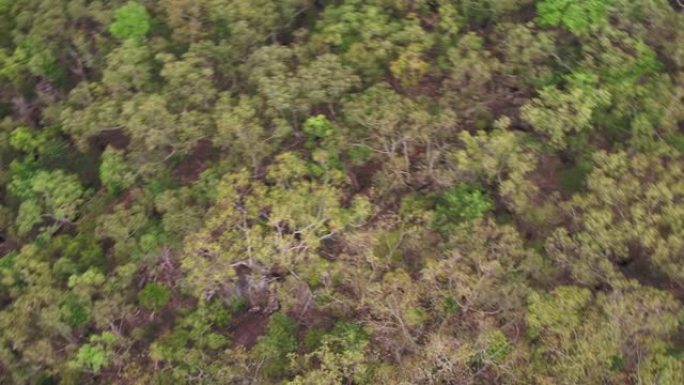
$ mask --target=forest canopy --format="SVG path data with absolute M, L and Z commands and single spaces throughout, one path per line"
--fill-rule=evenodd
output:
M 684 3 L 673 0 L 0 0 L 0 385 L 224 385 L 271 384 L 302 385 L 492 385 L 684 385 Z

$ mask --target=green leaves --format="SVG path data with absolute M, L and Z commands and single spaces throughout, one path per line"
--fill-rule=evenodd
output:
M 72 367 L 81 368 L 96 373 L 109 364 L 113 354 L 115 353 L 114 349 L 117 343 L 119 342 L 117 336 L 110 332 L 103 332 L 103 334 L 91 336 L 89 342 L 81 346 L 71 364 Z
M 111 147 L 107 147 L 107 148 L 102 155 L 99 171 L 100 180 L 109 193 L 113 195 L 117 195 L 132 185 L 135 179 L 135 175 L 130 169 L 126 163 L 122 152 Z
M 89 313 L 87 307 L 80 303 L 76 297 L 77 296 L 69 296 L 66 300 L 62 306 L 63 318 L 67 324 L 73 327 L 79 327 L 84 326 L 88 322 L 89 318 Z
M 591 28 L 599 27 L 607 24 L 607 17 L 611 4 L 612 0 L 545 0 L 537 4 L 538 18 L 541 25 L 548 26 L 557 26 L 562 25 L 574 33 L 581 33 L 586 32 Z
M 138 299 L 141 305 L 146 308 L 152 310 L 158 310 L 162 308 L 168 302 L 170 298 L 170 294 L 167 288 L 160 284 L 152 282 L 147 284 L 138 294 Z
M 102 367 L 107 363 L 106 354 L 104 348 L 100 346 L 95 346 L 88 344 L 84 344 L 79 350 L 76 357 L 76 361 L 79 365 L 84 367 L 94 372 L 99 372 Z
M 137 40 L 141 40 L 145 38 L 150 29 L 150 17 L 145 7 L 137 2 L 129 1 L 128 3 L 116 10 L 114 15 L 115 21 L 110 26 L 109 30 L 114 36 L 120 40 L 126 40 L 130 39 Z
M 435 209 L 435 215 L 434 226 L 441 232 L 447 233 L 455 226 L 461 223 L 466 223 L 474 220 L 482 216 L 493 208 L 493 203 L 490 198 L 485 195 L 482 190 L 466 183 L 462 183 L 444 192 L 438 197 Z
M 533 292 L 529 297 L 528 313 L 527 318 L 528 332 L 533 339 L 543 335 L 552 335 L 556 334 L 568 338 L 572 335 L 573 330 L 581 324 L 583 319 L 582 311 L 589 302 L 591 298 L 591 293 L 586 289 L 582 289 L 574 287 L 564 286 L 556 288 L 550 295 L 540 295 L 539 293 Z
M 593 130 L 593 118 L 596 112 L 609 104 L 611 96 L 609 92 L 599 87 L 599 80 L 597 76 L 590 73 L 575 73 L 567 77 L 567 91 L 563 91 L 553 86 L 542 89 L 539 96 L 521 108 L 521 115 L 538 132 L 543 135 L 552 147 L 560 149 L 569 146 L 565 136 L 570 134 L 587 132 Z
M 313 138 L 318 139 L 323 139 L 335 134 L 336 132 L 335 128 L 327 118 L 323 115 L 317 115 L 307 119 L 303 126 L 303 131 L 308 135 Z
M 289 365 L 290 361 L 288 355 L 295 352 L 297 348 L 296 325 L 294 321 L 281 313 L 276 313 L 271 318 L 268 325 L 266 333 L 259 341 L 258 345 L 255 347 L 257 356 L 264 361 L 264 374 L 271 376 L 275 376 L 282 375 Z
M 678 334 L 683 322 L 680 282 L 684 282 L 684 135 L 683 18 L 662 0 L 0 0 L 0 378 L 16 385 L 140 384 L 359 384 L 677 384 L 683 384 Z
M 10 145 L 15 149 L 26 153 L 30 153 L 34 154 L 42 152 L 47 141 L 46 135 L 36 135 L 29 129 L 25 127 L 19 127 L 12 131 L 9 138 Z
M 34 226 L 42 222 L 41 215 L 43 211 L 42 208 L 36 200 L 30 200 L 22 203 L 18 210 L 16 221 L 17 227 L 17 231 L 19 235 L 24 235 L 28 233 Z
M 83 187 L 76 175 L 68 174 L 61 170 L 49 171 L 40 170 L 33 174 L 25 175 L 17 174 L 10 183 L 9 190 L 23 201 L 19 209 L 19 214 L 16 220 L 19 234 L 24 235 L 35 225 L 42 222 L 44 215 L 58 222 L 71 222 L 78 216 L 78 208 L 89 194 Z

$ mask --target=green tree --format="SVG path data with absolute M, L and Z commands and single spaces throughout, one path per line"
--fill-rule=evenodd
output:
M 267 327 L 265 335 L 261 337 L 254 351 L 256 357 L 263 360 L 264 364 L 261 370 L 266 376 L 282 376 L 288 370 L 290 361 L 288 355 L 294 353 L 297 349 L 296 326 L 295 321 L 280 313 L 276 313 L 271 318 Z
M 186 251 L 181 263 L 187 274 L 186 278 L 194 295 L 200 297 L 216 293 L 220 288 L 236 284 L 235 265 L 245 264 L 254 270 L 255 275 L 252 284 L 258 292 L 267 289 L 266 276 L 271 268 L 284 268 L 295 272 L 302 266 L 320 259 L 316 252 L 325 240 L 350 227 L 360 225 L 370 213 L 371 208 L 368 200 L 358 196 L 345 208 L 340 203 L 341 191 L 335 184 L 339 181 L 321 181 L 309 178 L 309 171 L 305 162 L 293 153 L 286 152 L 279 155 L 267 171 L 265 181 L 251 180 L 246 172 L 226 174 L 218 185 L 216 200 L 204 219 L 204 227 L 186 237 L 184 244 Z
M 145 286 L 138 294 L 138 299 L 141 305 L 146 308 L 152 310 L 158 310 L 165 306 L 170 298 L 170 294 L 167 288 L 163 285 L 156 283 L 152 282 L 145 285 Z
M 77 217 L 79 207 L 89 195 L 89 191 L 84 188 L 76 175 L 66 173 L 62 170 L 48 171 L 41 170 L 32 175 L 26 181 L 18 175 L 10 182 L 9 190 L 22 200 L 16 223 L 19 233 L 25 235 L 36 225 L 43 222 L 44 218 L 49 218 L 58 223 L 70 223 Z
M 117 9 L 114 14 L 114 22 L 110 25 L 109 30 L 113 35 L 120 40 L 126 40 L 130 39 L 137 40 L 143 40 L 149 32 L 151 19 L 145 7 L 138 2 L 130 1 Z
M 99 172 L 101 182 L 110 194 L 117 195 L 132 185 L 135 180 L 135 175 L 126 163 L 122 151 L 117 150 L 110 146 L 108 146 L 102 154 Z
M 80 347 L 74 359 L 71 363 L 73 367 L 85 369 L 94 373 L 98 373 L 103 368 L 110 364 L 112 357 L 115 353 L 115 347 L 117 343 L 117 338 L 112 332 L 104 332 L 99 335 L 92 335 L 87 343 Z
M 522 117 L 555 148 L 562 149 L 568 146 L 567 135 L 585 133 L 594 129 L 593 120 L 597 111 L 609 104 L 611 94 L 605 90 L 598 88 L 599 80 L 594 74 L 576 73 L 568 77 L 568 90 L 564 92 L 555 87 L 545 87 L 540 93 L 540 97 L 533 99 L 531 103 L 527 104 L 521 108 Z
M 488 133 L 480 131 L 475 136 L 466 131 L 462 132 L 459 136 L 464 148 L 453 153 L 452 157 L 456 162 L 456 169 L 467 179 L 478 181 L 483 185 L 494 185 L 509 208 L 520 213 L 529 212 L 531 200 L 537 193 L 538 189 L 527 176 L 536 168 L 538 162 L 535 148 L 525 146 L 525 136 L 518 133 L 500 128 Z M 500 121 L 505 128 L 510 123 L 510 119 L 505 118 Z
M 484 215 L 493 208 L 493 202 L 480 190 L 470 184 L 462 183 L 440 194 L 435 205 L 435 227 L 441 231 L 447 233 L 457 224 L 470 222 Z
M 540 24 L 547 26 L 555 26 L 562 25 L 574 33 L 582 33 L 587 31 L 591 28 L 596 28 L 606 25 L 608 22 L 607 16 L 611 6 L 612 0 L 582 0 L 578 1 L 568 0 L 545 0 L 537 4 L 538 15 Z

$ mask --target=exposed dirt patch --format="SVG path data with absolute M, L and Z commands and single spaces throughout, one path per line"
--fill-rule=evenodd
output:
M 116 201 L 112 203 L 110 207 L 114 207 L 117 205 L 122 204 L 126 208 L 130 208 L 137 198 L 138 198 L 137 193 L 138 190 L 134 189 L 129 189 L 124 191 Z
M 619 263 L 618 267 L 625 276 L 637 280 L 641 285 L 652 287 L 669 292 L 678 300 L 684 303 L 684 288 L 671 279 L 652 265 L 649 260 L 647 251 L 639 250 L 635 252 L 630 251 L 630 256 L 629 260 Z
M 438 76 L 432 73 L 429 73 L 423 77 L 415 89 L 416 94 L 425 96 L 437 99 L 441 96 L 442 84 L 444 80 L 444 76 Z
M 196 145 L 189 155 L 184 158 L 176 167 L 173 172 L 174 176 L 184 183 L 190 183 L 196 181 L 201 173 L 207 168 L 207 166 L 213 158 L 213 153 L 212 142 L 207 139 L 201 139 Z
M 247 349 L 251 349 L 256 343 L 258 338 L 264 334 L 270 318 L 270 315 L 260 312 L 247 312 L 233 319 L 230 329 L 232 333 L 234 346 L 238 345 L 243 346 Z
M 342 237 L 337 236 L 333 236 L 323 240 L 319 251 L 319 255 L 327 260 L 332 261 L 336 260 L 338 256 L 342 254 L 345 250 L 346 244 Z
M 552 156 L 543 156 L 539 161 L 538 165 L 535 171 L 530 174 L 529 178 L 539 189 L 538 199 L 543 202 L 551 193 L 561 191 L 559 180 L 559 172 L 565 168 L 564 164 L 558 157 Z
M 363 193 L 367 192 L 372 186 L 373 178 L 376 172 L 380 167 L 380 165 L 373 162 L 369 162 L 362 165 L 353 167 L 349 170 L 348 174 L 352 185 L 354 194 Z
M 0 258 L 4 257 L 7 254 L 13 250 L 18 246 L 14 241 L 10 240 L 1 239 L 0 246 Z
M 537 11 L 536 6 L 533 2 L 529 2 L 531 3 L 527 4 L 521 8 L 517 15 L 517 20 L 524 22 L 530 22 L 534 20 L 537 15 Z
M 89 139 L 90 146 L 100 152 L 105 150 L 109 144 L 116 149 L 125 149 L 128 145 L 130 143 L 130 139 L 125 133 L 122 129 L 110 129 L 102 131 L 97 135 Z

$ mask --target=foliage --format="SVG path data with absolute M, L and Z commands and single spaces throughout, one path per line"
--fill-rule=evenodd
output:
M 260 340 L 256 348 L 256 356 L 263 360 L 264 364 L 264 374 L 268 376 L 279 376 L 285 373 L 289 365 L 289 359 L 288 355 L 295 352 L 297 348 L 296 325 L 293 320 L 282 314 L 276 313 L 270 318 L 265 335 Z
M 551 26 L 555 26 L 562 25 L 571 31 L 577 33 L 585 32 L 591 28 L 595 28 L 607 24 L 607 15 L 611 4 L 611 0 L 583 0 L 579 1 L 565 0 L 544 0 L 537 5 L 537 9 L 539 14 L 539 21 L 542 25 Z
M 0 0 L 0 383 L 16 385 L 281 384 L 638 385 L 683 383 L 682 346 L 684 261 L 684 16 L 675 0 L 205 0 Z
M 147 35 L 150 29 L 150 17 L 145 7 L 139 3 L 134 1 L 130 1 L 113 12 L 115 20 L 110 26 L 109 31 L 117 38 L 121 40 L 133 39 L 134 40 L 141 40 Z
M 170 294 L 166 287 L 160 284 L 156 283 L 148 283 L 138 294 L 138 299 L 141 305 L 146 308 L 152 310 L 157 310 L 163 307 L 168 302 L 170 298 Z
M 483 194 L 481 190 L 464 182 L 444 192 L 437 198 L 437 202 L 435 208 L 435 224 L 436 228 L 443 232 L 448 232 L 455 225 L 472 221 L 482 216 L 493 208 L 493 204 L 491 200 Z
M 129 168 L 122 155 L 122 152 L 116 150 L 109 146 L 102 154 L 101 159 L 102 157 L 100 168 L 100 180 L 110 194 L 117 195 L 133 184 L 135 177 Z
M 569 133 L 582 133 L 592 128 L 592 118 L 596 110 L 608 104 L 610 100 L 610 93 L 604 90 L 597 89 L 598 78 L 592 75 L 577 73 L 568 77 L 567 92 L 563 92 L 554 87 L 547 87 L 542 90 L 538 99 L 533 99 L 532 103 L 523 106 L 521 112 L 524 119 L 528 122 L 539 132 L 547 136 L 550 145 L 556 148 L 562 148 L 567 145 L 568 141 L 566 137 Z
M 44 215 L 58 222 L 63 221 L 71 221 L 75 219 L 78 213 L 78 208 L 88 195 L 75 175 L 66 173 L 61 170 L 51 171 L 40 170 L 31 175 L 16 175 L 10 183 L 8 189 L 22 201 L 16 221 L 17 229 L 20 234 L 26 234 L 36 225 L 42 222 Z M 19 171 L 19 165 L 15 163 L 15 170 Z
M 114 352 L 113 349 L 117 342 L 117 336 L 110 332 L 104 332 L 99 335 L 94 335 L 90 337 L 89 342 L 81 346 L 77 353 L 73 362 L 72 361 L 73 366 L 97 373 L 103 368 L 107 366 L 111 359 Z

